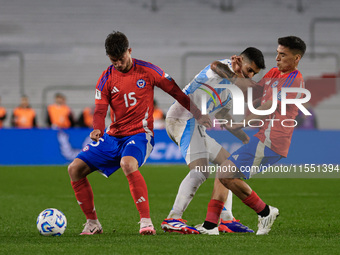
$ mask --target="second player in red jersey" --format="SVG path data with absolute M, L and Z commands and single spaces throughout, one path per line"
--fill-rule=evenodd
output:
M 285 116 L 282 114 L 282 110 L 280 106 L 276 107 L 275 111 L 267 117 L 267 121 L 264 121 L 264 124 L 255 136 L 259 138 L 263 144 L 275 152 L 282 156 L 287 157 L 288 152 L 295 124 L 294 121 L 298 113 L 298 109 L 296 105 L 292 104 L 287 104 L 287 108 Z M 266 74 L 259 83 L 263 91 L 263 95 L 261 99 L 261 104 L 264 104 L 269 101 L 273 101 L 273 88 L 277 88 L 277 96 L 279 103 L 281 100 L 281 88 L 304 88 L 305 86 L 302 74 L 297 70 L 283 74 L 276 66 L 268 72 Z M 301 98 L 303 95 L 296 93 L 287 93 L 286 99 Z
M 297 107 L 294 105 L 287 106 L 286 116 L 281 111 L 281 89 L 288 87 L 304 87 L 303 79 L 298 69 L 299 62 L 304 54 L 306 49 L 306 45 L 303 40 L 295 36 L 286 36 L 278 39 L 277 55 L 276 59 L 277 67 L 270 70 L 261 81 L 257 84 L 238 72 L 238 76 L 234 73 L 225 65 L 220 65 L 219 69 L 223 77 L 230 79 L 243 90 L 250 86 L 257 86 L 258 90 L 262 93 L 260 106 L 255 109 L 260 110 L 268 110 L 274 107 L 274 113 L 267 115 L 259 115 L 251 113 L 245 118 L 243 123 L 238 123 L 234 125 L 229 125 L 230 130 L 239 130 L 252 119 L 260 120 L 266 123 L 262 126 L 257 134 L 250 139 L 249 143 L 244 145 L 230 155 L 228 159 L 224 161 L 220 168 L 226 171 L 219 171 L 216 176 L 222 184 L 233 192 L 246 205 L 255 211 L 258 216 L 258 226 L 257 235 L 265 235 L 269 233 L 274 222 L 279 214 L 278 209 L 265 203 L 248 184 L 240 178 L 250 178 L 255 174 L 262 171 L 263 166 L 271 166 L 287 155 L 292 136 L 294 125 L 283 126 L 281 121 L 286 120 L 293 122 L 297 114 Z M 222 202 L 218 193 L 213 194 L 208 206 L 207 215 L 203 226 L 197 229 L 204 234 L 218 234 L 218 221 L 223 208 L 224 200 Z M 234 58 L 234 65 L 233 70 L 240 70 L 237 66 L 242 67 L 242 58 Z M 287 98 L 300 98 L 301 95 L 294 93 L 287 93 Z M 277 88 L 277 94 L 273 93 L 273 87 Z M 237 78 L 242 76 L 242 80 Z

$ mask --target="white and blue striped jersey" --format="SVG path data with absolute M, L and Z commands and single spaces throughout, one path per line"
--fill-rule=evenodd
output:
M 195 77 L 183 90 L 184 93 L 188 95 L 191 99 L 201 111 L 204 114 L 203 108 L 207 109 L 206 110 L 206 114 L 213 115 L 223 108 L 231 109 L 232 103 L 232 99 L 230 91 L 227 88 L 229 83 L 231 84 L 229 80 L 222 78 L 212 70 L 210 65 L 208 65 L 199 73 Z M 182 119 L 186 119 L 187 120 L 193 118 L 193 115 L 176 101 L 170 108 L 167 114 L 167 117 Z M 224 59 L 219 61 L 228 65 L 232 71 L 231 61 L 228 59 Z M 224 85 L 221 89 L 221 84 Z

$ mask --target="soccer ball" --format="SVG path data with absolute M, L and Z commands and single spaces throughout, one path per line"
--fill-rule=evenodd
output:
M 57 209 L 53 208 L 50 208 L 46 209 L 40 213 L 37 219 L 37 227 L 41 235 L 46 236 L 59 236 L 63 234 L 65 230 L 67 225 L 67 221 L 65 216 L 62 212 Z

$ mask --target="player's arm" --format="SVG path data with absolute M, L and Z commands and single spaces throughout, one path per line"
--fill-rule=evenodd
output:
M 104 71 L 97 83 L 95 97 L 95 107 L 93 117 L 93 130 L 90 134 L 90 138 L 93 140 L 98 142 L 99 138 L 104 135 L 105 125 L 105 120 L 107 113 L 108 106 L 110 101 L 110 92 L 108 92 L 108 83 L 104 83 L 104 86 L 101 82 L 102 78 L 106 72 Z
M 235 66 L 234 70 L 237 70 L 236 73 L 231 70 L 226 64 L 222 63 L 219 61 L 215 61 L 211 63 L 211 69 L 222 78 L 226 78 L 227 79 L 232 83 L 236 85 L 244 92 L 246 92 L 248 87 L 252 87 L 256 85 L 256 82 L 244 76 L 240 70 L 238 65 L 240 65 L 238 61 L 237 63 L 237 67 Z
M 203 125 L 208 128 L 212 127 L 212 122 L 209 116 L 210 115 L 202 115 L 200 110 L 193 101 L 191 101 L 189 97 L 176 85 L 169 91 L 169 94 L 175 98 L 180 104 L 193 114 L 194 118 L 197 120 L 200 125 Z
M 95 107 L 93 118 L 93 130 L 90 134 L 90 138 L 95 141 L 98 141 L 101 136 L 103 136 L 105 128 L 105 120 L 107 112 L 108 106 L 108 104 L 96 104 Z
M 221 124 L 221 129 L 225 128 L 227 130 L 231 133 L 236 137 L 241 140 L 243 144 L 244 144 L 248 143 L 250 139 L 248 135 L 241 129 L 234 130 L 230 129 L 225 123 Z M 215 118 L 218 119 L 223 119 L 228 121 L 229 124 L 231 119 L 232 121 L 232 117 L 229 113 L 229 109 L 223 108 L 220 111 L 215 114 Z
M 185 108 L 190 112 L 191 112 L 200 125 L 203 125 L 208 128 L 212 127 L 212 122 L 209 116 L 210 115 L 202 115 L 200 110 L 193 101 L 190 100 L 190 97 L 185 94 L 179 87 L 173 79 L 166 78 L 163 75 L 157 86 L 159 86 L 162 90 L 166 92 L 174 98 Z

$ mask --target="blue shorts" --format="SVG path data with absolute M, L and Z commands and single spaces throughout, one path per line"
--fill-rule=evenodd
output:
M 280 155 L 273 151 L 268 147 L 263 144 L 258 138 L 254 136 L 250 139 L 249 143 L 244 145 L 237 150 L 233 153 L 232 153 L 228 159 L 233 162 L 238 169 L 243 173 L 246 179 L 248 179 L 255 174 L 262 171 L 262 166 L 268 166 L 273 164 L 280 160 L 283 156 Z
M 139 167 L 143 165 L 149 156 L 152 151 L 154 144 L 154 139 L 151 135 L 144 133 L 119 138 L 111 136 L 106 133 L 99 139 L 99 143 L 94 141 L 85 146 L 82 150 L 77 157 L 85 162 L 93 171 L 96 170 L 100 171 L 104 176 L 109 177 L 113 173 L 120 168 L 120 162 L 122 157 L 127 156 L 131 156 L 135 158 L 138 162 Z

